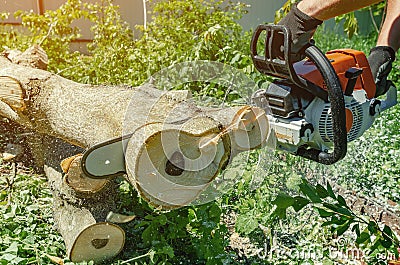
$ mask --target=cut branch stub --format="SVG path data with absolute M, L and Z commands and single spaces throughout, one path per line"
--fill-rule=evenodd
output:
M 7 55 L 7 58 L 13 62 L 13 63 L 29 67 L 45 70 L 47 70 L 48 61 L 48 57 L 45 51 L 38 45 L 33 45 L 23 52 L 14 52 L 10 54 Z
M 24 91 L 19 81 L 11 77 L 4 76 L 0 76 L 0 100 L 9 105 L 13 110 L 20 111 L 25 110 L 26 106 L 24 102 Z
M 100 192 L 99 191 L 104 188 L 108 181 L 107 179 L 96 179 L 90 178 L 85 175 L 82 170 L 81 164 L 82 156 L 81 154 L 65 159 L 61 163 L 61 167 L 65 173 L 64 180 L 67 184 L 69 186 L 75 190 L 76 192 L 84 194 Z

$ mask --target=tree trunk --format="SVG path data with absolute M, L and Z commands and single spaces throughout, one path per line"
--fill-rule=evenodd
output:
M 47 58 L 40 47 L 34 47 L 23 53 L 10 51 L 0 56 L 0 114 L 35 133 L 30 145 L 37 164 L 43 165 L 53 193 L 54 201 L 53 211 L 56 227 L 65 240 L 68 257 L 73 261 L 91 260 L 100 261 L 117 255 L 124 245 L 124 233 L 118 226 L 111 223 L 117 220 L 129 221 L 133 218 L 114 214 L 107 218 L 115 209 L 118 189 L 112 179 L 92 179 L 85 175 L 81 163 L 83 149 L 108 140 L 131 134 L 125 150 L 125 154 L 120 154 L 126 163 L 127 179 L 147 201 L 155 205 L 165 208 L 174 208 L 186 205 L 197 198 L 200 193 L 209 186 L 220 170 L 226 166 L 232 156 L 240 152 L 261 146 L 266 140 L 269 130 L 267 117 L 261 109 L 247 106 L 219 109 L 201 109 L 194 104 L 188 91 L 162 91 L 149 84 L 134 88 L 125 86 L 96 86 L 80 84 L 45 71 Z
M 12 94 L 12 100 L 3 100 L 5 106 L 2 113 L 11 113 L 7 117 L 27 126 L 37 132 L 62 139 L 72 144 L 85 148 L 123 135 L 133 133 L 125 154 L 127 166 L 128 179 L 148 201 L 164 206 L 179 207 L 190 202 L 214 179 L 216 175 L 227 163 L 232 156 L 240 152 L 258 147 L 267 139 L 269 130 L 267 117 L 261 109 L 247 106 L 219 109 L 202 109 L 196 106 L 190 98 L 190 93 L 186 91 L 161 91 L 149 84 L 134 88 L 123 86 L 96 86 L 79 84 L 43 70 L 14 64 L 5 57 L 0 57 L 0 88 L 2 99 L 8 99 Z M 83 181 L 88 178 L 78 168 L 81 164 L 76 161 L 67 165 L 76 167 L 69 175 L 69 185 L 78 190 L 83 186 L 102 187 L 104 180 L 97 180 L 99 185 L 74 185 L 76 179 Z M 185 159 L 185 166 L 174 165 L 170 157 L 175 154 Z M 187 194 L 175 202 L 171 198 L 161 203 L 168 194 Z M 144 155 L 148 150 L 158 155 L 146 160 Z M 173 177 L 168 171 L 178 169 L 182 174 Z M 148 172 L 153 172 L 160 181 L 153 182 Z M 161 135 L 173 138 L 164 142 Z M 164 189 L 158 190 L 162 182 Z

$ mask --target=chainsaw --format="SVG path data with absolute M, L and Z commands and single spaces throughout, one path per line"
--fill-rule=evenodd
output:
M 359 138 L 367 129 L 371 127 L 374 121 L 381 113 L 397 104 L 397 90 L 391 81 L 385 100 L 375 99 L 376 86 L 366 57 L 363 52 L 351 49 L 339 49 L 330 51 L 325 54 L 311 42 L 303 51 L 306 59 L 298 62 L 292 62 L 290 58 L 291 46 L 288 29 L 280 25 L 260 25 L 254 32 L 251 43 L 251 54 L 254 66 L 260 73 L 278 78 L 266 88 L 256 91 L 253 96 L 253 103 L 257 106 L 268 110 L 267 115 L 272 129 L 277 139 L 277 149 L 282 150 L 324 164 L 332 164 L 345 157 L 347 150 L 347 143 Z M 280 46 L 279 54 L 274 54 L 273 45 L 277 45 L 277 41 Z
M 269 123 L 269 130 L 268 135 L 275 135 L 277 149 L 307 158 L 323 164 L 332 164 L 345 157 L 347 150 L 347 143 L 360 137 L 367 129 L 371 127 L 374 121 L 381 113 L 397 104 L 397 90 L 391 82 L 385 100 L 375 99 L 376 86 L 366 56 L 362 52 L 350 49 L 342 49 L 329 51 L 325 54 L 311 42 L 303 51 L 306 59 L 298 62 L 292 62 L 290 58 L 291 46 L 288 29 L 280 25 L 260 25 L 254 32 L 251 43 L 251 56 L 256 69 L 266 75 L 278 78 L 265 89 L 261 89 L 255 92 L 252 97 L 252 103 L 257 107 L 264 109 Z M 109 140 L 91 147 L 83 155 L 81 165 L 85 174 L 92 178 L 107 178 L 123 174 L 127 172 L 125 152 L 130 141 L 135 141 L 133 133 L 118 138 Z M 273 54 L 273 45 L 281 44 L 280 54 Z

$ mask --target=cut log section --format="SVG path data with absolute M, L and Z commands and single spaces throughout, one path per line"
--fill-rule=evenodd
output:
M 218 127 L 214 120 L 204 117 L 192 120 L 195 123 L 202 124 L 203 131 L 193 127 L 186 130 L 173 125 L 167 125 L 159 123 L 146 126 L 134 134 L 128 144 L 125 156 L 129 182 L 133 184 L 142 196 L 152 204 L 158 206 L 165 208 L 174 208 L 183 206 L 188 204 L 196 198 L 208 185 L 215 177 L 218 172 L 228 161 L 229 148 L 229 141 L 221 139 L 213 150 L 204 151 L 200 150 L 199 146 L 202 141 L 207 140 L 217 136 L 219 132 Z
M 83 230 L 77 237 L 69 251 L 70 260 L 76 262 L 86 261 L 89 259 L 95 262 L 102 262 L 111 258 L 115 257 L 115 255 L 121 251 L 124 245 L 125 239 L 124 231 L 119 226 L 109 223 L 103 222 L 105 223 L 94 223 Z
M 67 257 L 74 262 L 90 261 L 101 262 L 114 257 L 122 250 L 125 240 L 125 235 L 123 230 L 117 225 L 106 221 L 108 217 L 116 208 L 117 188 L 119 187 L 112 181 L 108 181 L 103 188 L 94 193 L 90 192 L 78 192 L 70 187 L 65 181 L 60 165 L 61 161 L 60 157 L 64 155 L 72 155 L 80 150 L 71 145 L 54 138 L 46 137 L 44 148 L 46 160 L 45 171 L 53 196 L 53 211 L 55 226 L 62 236 L 65 242 L 67 253 Z M 81 158 L 78 154 L 77 158 Z
M 206 112 L 202 115 L 189 119 L 179 125 L 173 124 L 155 123 L 144 126 L 133 134 L 127 146 L 125 156 L 129 181 L 134 185 L 141 195 L 152 204 L 167 209 L 181 207 L 194 201 L 209 185 L 217 175 L 227 164 L 232 155 L 261 146 L 267 140 L 268 122 L 267 118 L 262 110 L 246 106 L 214 111 L 211 116 L 218 118 L 218 113 L 230 113 L 231 115 L 222 115 L 224 124 L 220 123 L 221 119 L 215 120 Z
M 107 222 L 96 222 L 92 213 L 87 208 L 83 208 L 69 204 L 64 202 L 63 205 L 54 204 L 54 217 L 57 222 L 57 227 L 65 242 L 67 252 L 67 256 L 71 261 L 76 262 L 88 261 L 93 260 L 95 263 L 104 261 L 114 257 L 120 253 L 123 248 L 125 241 L 125 233 L 118 225 Z

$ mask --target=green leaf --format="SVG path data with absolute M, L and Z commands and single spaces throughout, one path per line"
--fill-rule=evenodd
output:
M 329 196 L 329 193 L 328 192 L 322 185 L 318 184 L 317 183 L 316 188 L 317 193 L 320 197 L 321 198 L 325 198 Z
M 167 216 L 165 214 L 161 214 L 161 215 L 157 217 L 154 221 L 157 220 L 158 223 L 163 226 L 163 225 L 167 225 L 166 224 L 168 220 L 167 221 Z
M 301 192 L 305 195 L 314 203 L 321 203 L 322 201 L 320 197 L 318 195 L 314 187 L 311 186 L 307 181 L 303 179 L 303 183 L 299 185 Z
M 378 247 L 382 245 L 381 243 L 381 239 L 378 237 L 377 237 L 374 242 L 372 246 L 369 249 L 368 256 L 372 255 L 375 250 L 379 248 Z
M 383 231 L 382 230 L 383 240 L 381 240 L 382 246 L 388 249 L 392 246 L 393 242 L 392 238 L 393 234 L 393 233 L 390 227 L 386 225 L 385 224 Z
M 18 243 L 16 242 L 14 242 L 3 252 L 8 253 L 17 254 L 18 252 Z
M 157 254 L 161 254 L 159 253 L 165 254 L 169 256 L 169 258 L 173 258 L 175 256 L 174 253 L 174 249 L 169 245 L 165 245 L 167 246 L 163 246 L 163 248 L 157 252 Z
M 349 229 L 351 223 L 352 222 L 348 221 L 346 223 L 342 225 L 337 228 L 336 229 L 337 235 L 338 237 L 342 235 Z
M 335 224 L 335 220 L 330 220 L 328 221 L 327 221 L 321 224 L 323 225 L 321 225 L 322 227 L 329 226 Z
M 368 230 L 369 230 L 371 234 L 376 234 L 376 233 L 378 229 L 377 230 L 377 225 L 374 221 L 370 221 L 368 224 Z
M 360 228 L 359 223 L 357 223 L 352 227 L 352 231 L 356 233 L 357 236 L 360 236 Z
M 380 243 L 384 248 L 389 249 L 392 245 L 393 244 L 392 240 L 388 239 L 382 239 L 381 238 Z
M 254 216 L 252 212 L 247 212 L 249 213 L 241 214 L 237 217 L 237 218 L 235 227 L 238 232 L 241 233 L 248 235 L 256 229 L 258 228 L 258 222 L 256 218 Z
M 293 205 L 292 205 L 295 211 L 297 212 L 304 208 L 304 207 L 310 203 L 310 202 L 311 201 L 306 198 L 300 196 L 296 196 L 295 198 L 294 196 L 294 201 Z
M 280 208 L 277 207 L 274 211 L 273 210 L 272 216 L 275 216 L 279 218 L 280 219 L 286 219 L 286 209 Z
M 4 260 L 5 261 L 9 261 L 9 262 L 13 260 L 17 257 L 17 255 L 8 253 L 3 254 L 5 255 L 0 256 L 0 261 Z M 3 263 L 6 264 L 8 263 Z
M 352 219 L 354 218 L 354 214 L 349 210 L 347 208 L 339 207 L 337 210 L 338 213 L 347 218 Z
M 366 232 L 362 232 L 357 238 L 356 240 L 356 244 L 361 244 L 365 242 L 370 239 L 370 234 Z
M 327 191 L 329 195 L 331 198 L 336 199 L 336 197 L 335 193 L 334 193 L 332 188 L 329 182 L 327 182 Z
M 323 203 L 323 206 L 335 212 L 338 212 L 339 207 L 336 205 L 329 203 Z
M 292 206 L 295 201 L 295 199 L 289 195 L 284 193 L 279 193 L 281 194 L 278 194 L 274 201 L 271 203 L 273 204 L 277 206 L 277 207 L 282 209 L 286 209 L 291 206 Z
M 336 213 L 329 211 L 327 211 L 321 208 L 316 208 L 320 216 L 324 218 L 330 217 L 334 215 Z
M 145 229 L 142 234 L 142 238 L 145 243 L 149 244 L 152 240 L 152 229 L 148 227 L 148 228 Z
M 346 208 L 340 207 L 340 206 L 328 203 L 323 203 L 323 206 L 341 215 L 349 218 L 353 218 L 353 213 L 349 210 Z
M 222 211 L 221 213 L 221 208 L 216 204 L 212 204 L 209 210 L 209 219 L 213 220 L 217 222 L 218 222 L 220 218 Z
M 390 227 L 386 225 L 385 224 L 383 231 L 383 236 L 386 237 L 384 236 L 388 237 L 392 237 L 393 235 L 393 233 Z
M 344 198 L 340 195 L 337 196 L 337 201 L 340 203 L 338 204 L 347 208 L 347 204 Z

